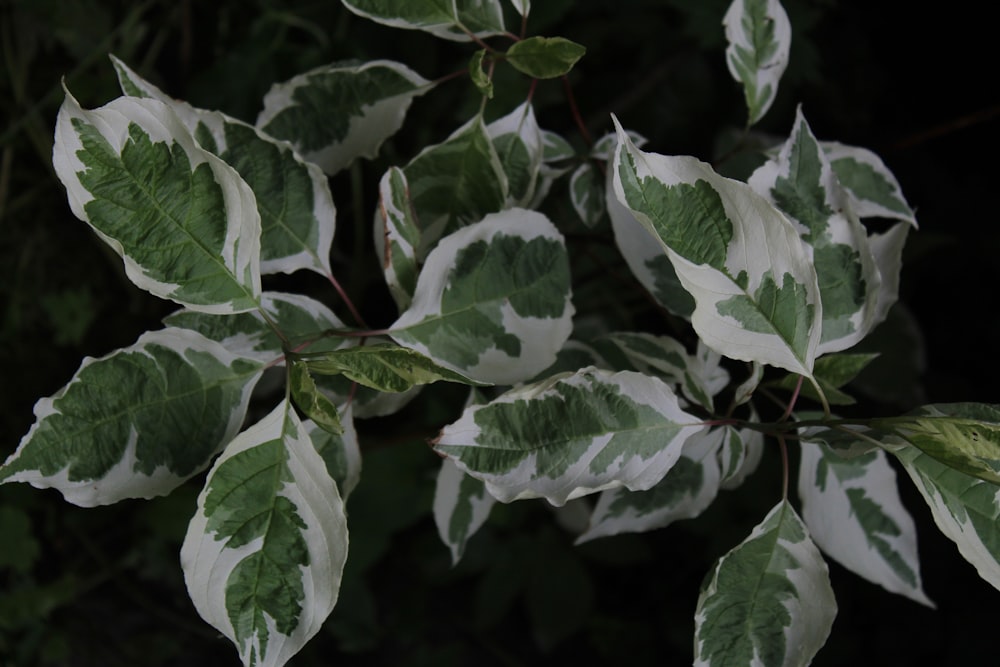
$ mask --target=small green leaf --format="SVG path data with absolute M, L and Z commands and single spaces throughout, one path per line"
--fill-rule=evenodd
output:
M 506 57 L 511 65 L 520 71 L 537 79 L 547 79 L 559 77 L 567 74 L 586 51 L 585 47 L 561 37 L 548 38 L 537 36 L 518 41 L 507 50 Z
M 855 378 L 872 361 L 880 355 L 871 353 L 840 353 L 826 355 L 817 359 L 814 368 L 814 376 L 830 405 L 850 405 L 855 403 L 855 399 L 839 389 Z M 767 385 L 790 391 L 794 391 L 799 381 L 799 375 L 787 375 Z M 808 383 L 803 383 L 799 390 L 802 396 L 818 401 L 820 399 L 815 387 Z
M 344 430 L 340 420 L 338 408 L 332 401 L 319 391 L 311 376 L 306 361 L 296 360 L 290 363 L 288 367 L 288 381 L 292 397 L 297 407 L 309 418 L 326 431 L 336 435 L 343 434 Z
M 480 93 L 488 99 L 492 99 L 494 94 L 493 83 L 490 77 L 483 69 L 483 62 L 487 52 L 485 49 L 481 49 L 475 52 L 470 60 L 469 67 L 470 78 Z

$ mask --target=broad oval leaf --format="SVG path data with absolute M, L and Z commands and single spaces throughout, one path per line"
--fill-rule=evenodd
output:
M 453 564 L 457 564 L 463 555 L 467 541 L 487 520 L 496 499 L 488 493 L 482 481 L 461 471 L 451 459 L 444 458 L 436 480 L 433 504 L 433 514 L 438 533 L 444 543 L 450 550 Z
M 615 195 L 662 243 L 682 285 L 696 300 L 691 322 L 702 340 L 710 347 L 732 358 L 771 364 L 810 378 L 821 332 L 822 310 L 816 275 L 808 251 L 788 218 L 745 184 L 718 176 L 708 164 L 688 156 L 666 156 L 644 152 L 633 146 L 616 119 L 620 139 L 613 166 Z
M 0 470 L 0 482 L 27 482 L 38 488 L 57 488 L 69 502 L 85 507 L 110 504 L 126 498 L 150 498 L 168 493 L 207 466 L 215 454 L 236 435 L 244 419 L 252 390 L 263 372 L 262 363 L 236 355 L 193 331 L 171 328 L 142 335 L 135 344 L 98 359 L 86 358 L 71 381 L 52 397 L 39 400 L 34 407 L 36 422 Z
M 505 31 L 502 10 L 499 0 L 343 0 L 343 4 L 354 13 L 379 23 L 397 28 L 422 30 L 441 38 L 456 41 L 471 41 L 473 37 L 480 38 L 501 34 Z
M 444 428 L 433 444 L 436 451 L 455 460 L 460 469 L 484 481 L 490 493 L 503 502 L 541 496 L 556 506 L 590 493 L 622 486 L 631 490 L 647 490 L 661 480 L 680 458 L 685 440 L 705 428 L 698 419 L 682 410 L 671 388 L 658 379 L 634 372 L 613 373 L 590 368 L 508 391 L 487 405 L 468 407 L 458 421 Z
M 514 43 L 506 52 L 506 59 L 514 68 L 536 79 L 547 79 L 556 78 L 567 74 L 585 53 L 587 49 L 581 45 L 561 37 L 549 37 L 534 36 Z
M 884 451 L 876 449 L 855 458 L 846 459 L 822 444 L 809 442 L 804 435 L 801 439 L 801 460 L 799 472 L 799 493 L 802 503 L 803 518 L 814 540 L 822 550 L 851 571 L 891 592 L 903 595 L 927 606 L 934 606 L 923 590 L 919 571 L 916 530 L 913 520 L 899 498 L 895 472 L 889 465 Z
M 261 223 L 253 192 L 236 171 L 217 156 L 199 147 L 172 109 L 158 100 L 121 97 L 94 111 L 83 110 L 68 92 L 57 119 L 53 166 L 66 189 L 73 214 L 90 225 L 124 260 L 126 274 L 138 287 L 196 310 L 217 314 L 247 311 L 257 307 L 260 293 L 260 245 Z
M 837 610 L 826 564 L 810 538 L 805 525 L 787 501 L 780 501 L 751 533 L 749 537 L 719 560 L 706 580 L 699 597 L 695 619 L 695 665 L 759 665 L 767 667 L 808 665 L 827 639 Z
M 288 402 L 283 400 L 272 412 L 232 441 L 210 471 L 180 552 L 187 589 L 200 615 L 236 645 L 245 666 L 281 667 L 320 629 L 336 603 L 348 547 L 347 520 L 337 486 Z
M 264 108 L 256 120 L 256 126 L 271 136 L 290 142 L 305 159 L 315 163 L 326 173 L 332 175 L 349 165 L 357 157 L 374 158 L 383 142 L 400 128 L 413 98 L 426 92 L 434 85 L 399 62 L 377 60 L 361 64 L 333 64 L 320 67 L 294 77 L 286 82 L 274 84 L 264 98 Z
M 557 353 L 571 333 L 573 309 L 568 260 L 562 235 L 543 214 L 521 209 L 511 209 L 496 213 L 443 239 L 428 257 L 419 278 L 412 306 L 390 327 L 391 338 L 472 379 L 486 383 L 511 384 L 528 379 L 555 361 Z
M 771 106 L 776 96 L 779 82 L 788 64 L 791 44 L 791 27 L 787 14 L 778 0 L 733 0 L 723 19 L 727 41 L 726 60 L 729 71 L 735 80 L 742 84 L 748 110 L 748 126 L 755 124 Z

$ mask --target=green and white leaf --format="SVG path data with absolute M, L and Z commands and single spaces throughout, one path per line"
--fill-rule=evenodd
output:
M 817 275 L 822 305 L 822 334 L 816 355 L 840 351 L 854 346 L 870 332 L 877 320 L 881 278 L 864 228 L 852 211 L 847 197 L 821 147 L 811 132 L 800 107 L 797 112 L 793 131 L 776 158 L 769 160 L 755 171 L 747 182 L 751 187 L 770 201 L 793 221 L 810 250 Z
M 494 89 L 491 74 L 488 74 L 483 68 L 483 63 L 487 53 L 486 49 L 480 49 L 474 53 L 470 61 L 468 69 L 471 80 L 481 95 L 488 99 L 492 99 L 494 94 Z
M 792 37 L 790 21 L 785 11 L 778 0 L 733 0 L 723 19 L 727 41 L 726 60 L 729 71 L 735 80 L 743 85 L 748 112 L 747 126 L 755 124 L 768 111 L 776 96 L 779 82 L 788 64 Z
M 471 41 L 469 33 L 480 39 L 505 32 L 502 9 L 499 0 L 343 0 L 343 4 L 354 13 L 379 23 L 397 28 L 422 30 L 444 39 L 455 41 Z
M 260 246 L 261 224 L 253 192 L 238 173 L 217 156 L 199 147 L 172 109 L 157 100 L 121 97 L 94 111 L 83 110 L 67 90 L 56 124 L 53 164 L 57 175 L 65 186 L 72 212 L 91 226 L 123 259 L 128 278 L 142 289 L 196 310 L 218 314 L 240 312 L 255 309 L 260 293 Z
M 530 0 L 510 0 L 512 5 L 515 9 L 522 17 L 526 17 L 529 13 L 531 4 Z
M 855 399 L 840 389 L 852 380 L 872 361 L 880 355 L 873 353 L 838 353 L 827 355 L 817 359 L 814 369 L 814 377 L 829 405 L 850 405 L 855 403 Z M 799 383 L 799 377 L 795 375 L 787 375 L 779 380 L 769 385 L 790 391 L 794 391 Z M 810 385 L 801 385 L 800 396 L 820 401 L 817 389 Z
M 736 489 L 743 484 L 747 477 L 755 472 L 763 456 L 764 444 L 763 434 L 758 431 L 749 428 L 737 429 L 731 426 L 725 426 L 722 445 L 718 450 L 719 462 L 721 473 L 720 488 L 726 490 Z M 753 410 L 751 419 L 756 420 L 758 415 Z
M 534 197 L 543 157 L 542 135 L 530 103 L 524 102 L 511 112 L 486 126 L 486 130 L 492 141 L 498 157 L 506 175 L 508 184 L 507 207 L 528 207 Z
M 720 482 L 720 467 L 717 455 L 725 434 L 725 429 L 713 429 L 694 434 L 683 444 L 680 457 L 661 480 L 650 489 L 643 491 L 629 491 L 620 487 L 604 491 L 599 496 L 591 515 L 589 527 L 576 539 L 576 545 L 600 537 L 626 533 L 645 532 L 665 527 L 677 520 L 693 518 L 701 514 L 716 497 Z
M 531 383 L 544 380 L 554 375 L 564 373 L 572 373 L 591 366 L 607 370 L 634 370 L 634 368 L 617 368 L 608 363 L 595 348 L 583 342 L 571 339 L 566 342 L 557 354 L 556 361 L 529 380 Z
M 295 405 L 305 416 L 322 429 L 334 435 L 343 435 L 344 429 L 340 420 L 339 409 L 330 398 L 320 391 L 312 377 L 306 362 L 299 359 L 293 359 L 288 366 L 288 390 Z
M 416 255 L 420 242 L 420 229 L 410 197 L 409 188 L 404 171 L 392 166 L 383 176 L 379 185 L 380 198 L 374 237 L 377 254 L 381 257 L 386 283 L 395 302 L 400 311 L 405 310 L 411 303 L 419 271 Z
M 816 544 L 827 554 L 851 571 L 891 592 L 903 595 L 926 606 L 934 606 L 923 590 L 919 570 L 916 529 L 913 520 L 900 500 L 895 473 L 888 462 L 884 451 L 877 449 L 858 457 L 846 459 L 820 443 L 809 442 L 804 435 L 801 441 L 801 459 L 798 482 L 804 520 Z
M 804 666 L 809 664 L 828 637 L 837 609 L 826 565 L 802 521 L 788 501 L 780 501 L 761 523 L 755 527 L 748 538 L 717 561 L 705 583 L 699 597 L 695 618 L 695 666 L 719 665 Z
M 822 311 L 818 285 L 810 254 L 789 219 L 747 185 L 718 175 L 709 165 L 689 156 L 666 156 L 643 152 L 633 146 L 616 120 L 620 142 L 613 166 L 615 196 L 661 241 L 683 287 L 694 296 L 696 304 L 691 322 L 706 345 L 731 358 L 765 363 L 810 377 L 821 333 Z
M 541 130 L 543 149 L 543 162 L 548 163 L 556 163 L 572 159 L 577 155 L 575 150 L 570 142 L 560 135 L 554 132 L 547 130 Z
M 264 107 L 256 121 L 256 126 L 277 139 L 288 141 L 307 160 L 315 163 L 326 173 L 332 175 L 345 168 L 358 157 L 375 158 L 381 145 L 401 127 L 412 100 L 430 90 L 434 84 L 402 64 L 386 60 L 375 60 L 363 64 L 337 63 L 320 67 L 296 76 L 285 82 L 274 84 L 264 98 Z
M 955 542 L 961 555 L 976 568 L 978 575 L 1000 591 L 1000 486 L 965 474 L 944 464 L 913 447 L 903 447 L 890 450 L 901 462 L 930 508 L 935 522 L 944 535 Z
M 733 403 L 734 407 L 748 402 L 752 397 L 763 378 L 764 366 L 758 362 L 752 362 L 750 365 L 750 376 L 735 389 L 734 394 Z
M 286 664 L 321 627 L 336 603 L 348 544 L 346 515 L 336 484 L 291 406 L 284 399 L 270 414 L 235 438 L 211 469 L 181 549 L 181 562 L 189 594 L 201 616 L 235 644 L 245 666 L 276 667 Z
M 339 419 L 344 431 L 340 435 L 331 433 L 310 420 L 304 421 L 303 425 L 321 458 L 325 462 L 327 471 L 336 483 L 342 499 L 345 503 L 360 479 L 362 464 L 361 454 L 353 418 L 353 404 L 345 405 Z
M 487 520 L 496 499 L 488 493 L 482 481 L 461 471 L 451 459 L 444 458 L 436 480 L 435 492 L 433 500 L 433 514 L 438 533 L 444 543 L 450 549 L 453 564 L 457 564 L 463 555 L 467 541 Z
M 916 228 L 917 224 L 914 212 L 905 199 L 898 181 L 879 156 L 868 149 L 846 145 L 836 142 L 826 141 L 821 144 L 841 184 L 849 192 L 852 208 L 859 217 L 879 217 L 904 221 Z
M 685 440 L 705 428 L 698 419 L 682 410 L 671 387 L 658 379 L 635 372 L 612 372 L 589 368 L 508 391 L 487 405 L 468 407 L 458 421 L 445 427 L 434 443 L 435 451 L 453 459 L 460 469 L 484 481 L 489 492 L 501 502 L 541 496 L 556 506 L 586 494 L 622 486 L 631 490 L 647 490 L 661 480 L 680 458 Z
M 584 162 L 571 174 L 569 187 L 571 202 L 575 211 L 586 226 L 590 228 L 596 227 L 605 215 L 606 209 L 604 179 L 597 171 L 591 162 Z
M 533 377 L 540 369 L 551 365 L 571 332 L 573 310 L 568 259 L 562 235 L 543 214 L 516 208 L 485 216 L 481 221 L 445 237 L 428 256 L 418 281 L 413 303 L 389 329 L 392 339 L 475 381 L 499 384 L 512 384 Z
M 287 143 L 276 140 L 245 123 L 219 112 L 195 108 L 183 101 L 172 98 L 139 76 L 118 59 L 111 55 L 123 92 L 128 95 L 157 99 L 171 108 L 202 148 L 220 157 L 236 170 L 253 191 L 261 221 L 261 272 L 265 274 L 278 272 L 291 273 L 299 269 L 309 269 L 324 275 L 332 275 L 329 256 L 335 228 L 336 211 L 326 176 L 317 166 L 300 159 Z
M 596 140 L 590 150 L 590 157 L 597 160 L 608 162 L 613 160 L 618 143 L 618 136 L 617 132 L 609 132 Z M 648 143 L 648 139 L 644 136 L 637 132 L 632 130 L 626 130 L 627 135 L 635 147 L 641 148 Z
M 252 391 L 263 370 L 262 364 L 231 352 L 193 331 L 171 328 L 144 334 L 136 343 L 101 358 L 86 358 L 69 383 L 52 397 L 40 399 L 34 407 L 35 423 L 0 470 L 0 482 L 26 482 L 38 488 L 56 488 L 68 502 L 85 507 L 110 504 L 126 498 L 150 498 L 168 493 L 210 464 L 211 458 L 238 433 L 245 416 Z
M 536 79 L 550 79 L 566 75 L 586 52 L 586 47 L 561 37 L 551 37 L 533 36 L 516 42 L 509 47 L 505 55 L 507 61 L 516 69 Z
M 899 222 L 882 234 L 873 234 L 869 236 L 869 243 L 881 277 L 881 282 L 876 309 L 875 324 L 880 324 L 885 320 L 891 307 L 896 304 L 898 299 L 900 276 L 902 265 L 902 253 L 911 225 L 907 222 Z

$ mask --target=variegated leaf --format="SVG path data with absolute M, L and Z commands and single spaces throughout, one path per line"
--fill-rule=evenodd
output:
M 542 135 L 530 103 L 525 102 L 511 112 L 486 126 L 486 130 L 491 139 L 500 162 L 507 177 L 508 188 L 507 207 L 527 207 L 533 199 L 542 162 L 543 153 Z
M 332 274 L 329 256 L 334 233 L 336 212 L 326 176 L 316 165 L 302 161 L 287 143 L 276 140 L 247 124 L 219 112 L 199 109 L 165 94 L 112 56 L 122 90 L 127 95 L 156 99 L 171 108 L 201 147 L 220 157 L 236 170 L 253 191 L 261 221 L 261 252 L 260 269 L 262 273 L 291 272 L 305 268 L 327 276 Z
M 272 412 L 233 440 L 211 469 L 181 549 L 181 561 L 189 594 L 201 616 L 235 644 L 246 667 L 279 667 L 287 663 L 320 628 L 336 604 L 348 543 L 346 515 L 336 484 L 291 406 L 283 400 Z
M 333 434 L 311 421 L 304 421 L 303 425 L 317 451 L 325 463 L 327 471 L 336 483 L 342 499 L 346 502 L 360 479 L 362 464 L 361 454 L 353 418 L 353 405 L 346 405 L 340 416 L 340 423 L 343 428 L 343 434 Z
M 699 597 L 695 619 L 695 666 L 748 665 L 797 667 L 808 665 L 827 639 L 838 607 L 829 580 L 827 567 L 802 521 L 788 502 L 783 500 L 754 528 L 749 537 L 719 560 L 706 580 Z
M 504 55 L 506 61 L 516 69 L 536 79 L 549 79 L 565 76 L 586 52 L 586 47 L 562 37 L 551 37 L 534 36 L 514 42 L 508 49 Z
M 384 60 L 376 60 L 361 64 L 333 64 L 317 68 L 282 83 L 274 84 L 264 98 L 264 108 L 256 120 L 256 126 L 273 137 L 290 142 L 305 159 L 315 163 L 327 174 L 334 174 L 346 167 L 357 157 L 374 158 L 383 142 L 400 128 L 413 98 L 427 92 L 434 85 L 401 63 Z
M 318 389 L 306 363 L 300 359 L 293 359 L 288 365 L 287 381 L 288 391 L 295 405 L 305 416 L 322 429 L 334 435 L 343 435 L 344 429 L 340 421 L 338 406 L 327 396 Z
M 733 0 L 723 19 L 727 41 L 726 60 L 728 68 L 733 78 L 742 84 L 748 110 L 748 126 L 755 124 L 769 109 L 776 96 L 779 82 L 788 64 L 792 34 L 788 16 L 778 0 Z
M 879 354 L 849 353 L 829 354 L 817 359 L 814 369 L 814 376 L 817 384 L 830 405 L 850 405 L 855 403 L 854 398 L 840 389 L 855 378 Z M 793 392 L 800 383 L 799 375 L 787 375 L 770 385 Z M 799 387 L 800 395 L 815 400 L 819 400 L 819 394 L 815 387 L 806 385 Z
M 569 265 L 563 238 L 553 224 L 540 213 L 519 209 L 510 209 L 487 217 L 446 237 L 427 257 L 411 307 L 389 328 L 393 339 L 468 377 L 481 382 L 507 384 L 524 381 L 555 361 L 557 353 L 571 333 L 573 308 L 570 299 Z
M 128 277 L 140 288 L 196 310 L 215 314 L 241 312 L 257 308 L 260 291 L 260 220 L 253 192 L 233 168 L 197 144 L 172 109 L 158 100 L 121 97 L 94 111 L 83 110 L 68 92 L 57 119 L 53 166 L 66 189 L 73 214 L 85 221 L 122 257 Z
M 515 9 L 521 16 L 525 17 L 529 14 L 531 5 L 530 0 L 510 0 Z
M 584 162 L 571 174 L 569 187 L 571 202 L 576 212 L 586 226 L 592 228 L 598 225 L 605 214 L 606 210 L 604 179 L 597 171 L 591 162 Z
M 433 502 L 433 513 L 439 536 L 451 552 L 453 564 L 457 564 L 463 554 L 468 539 L 485 523 L 496 500 L 488 493 L 482 481 L 461 471 L 451 459 L 445 457 L 437 477 Z
M 400 168 L 392 167 L 382 177 L 379 187 L 379 208 L 376 218 L 376 230 L 374 236 L 377 254 L 381 259 L 386 282 L 397 306 L 402 312 L 411 304 L 419 270 L 416 255 L 420 242 L 420 229 L 410 197 L 408 184 L 404 173 Z
M 820 143 L 841 184 L 849 193 L 853 210 L 861 217 L 880 217 L 904 221 L 916 228 L 917 225 L 915 214 L 904 197 L 897 179 L 876 154 L 867 149 L 829 141 Z
M 764 446 L 764 438 L 761 432 L 748 428 L 738 429 L 726 425 L 723 429 L 725 433 L 722 444 L 718 451 L 721 474 L 720 488 L 724 490 L 731 490 L 740 487 L 747 477 L 755 472 L 762 458 Z M 756 421 L 757 415 L 754 410 L 751 418 Z
M 343 0 L 343 4 L 352 12 L 376 22 L 397 28 L 422 30 L 444 39 L 456 41 L 470 41 L 473 37 L 480 38 L 501 34 L 505 31 L 502 8 L 499 0 Z
M 468 407 L 458 421 L 444 428 L 434 443 L 436 451 L 453 459 L 460 469 L 484 481 L 491 494 L 504 503 L 521 498 L 544 497 L 556 506 L 589 493 L 623 486 L 631 490 L 647 490 L 660 481 L 680 458 L 684 441 L 704 428 L 698 419 L 683 411 L 670 387 L 658 379 L 634 372 L 613 373 L 590 368 L 572 374 L 558 375 L 541 382 L 511 390 L 487 405 Z
M 804 520 L 814 540 L 823 551 L 851 571 L 891 592 L 903 595 L 920 603 L 934 607 L 922 588 L 918 559 L 916 530 L 913 520 L 899 498 L 895 473 L 889 465 L 884 451 L 877 449 L 856 458 L 846 459 L 822 444 L 810 442 L 803 435 L 798 485 Z
M 209 465 L 211 458 L 239 431 L 246 413 L 250 395 L 263 370 L 261 363 L 231 353 L 220 345 L 192 331 L 170 328 L 142 335 L 135 344 L 98 359 L 85 358 L 72 380 L 55 395 L 38 401 L 34 409 L 36 422 L 0 470 L 0 482 L 27 482 L 38 488 L 57 488 L 69 502 L 86 507 L 109 504 L 127 498 L 148 498 L 166 494 Z
M 741 405 L 749 401 L 759 385 L 763 377 L 764 370 L 764 366 L 758 362 L 753 362 L 750 366 L 750 376 L 734 390 L 733 406 Z
M 816 275 L 809 253 L 790 221 L 748 185 L 719 176 L 709 165 L 691 157 L 644 153 L 632 145 L 618 124 L 620 142 L 613 165 L 615 195 L 661 241 L 683 287 L 694 296 L 696 304 L 691 322 L 706 345 L 731 358 L 770 364 L 810 377 L 821 332 L 822 310 Z

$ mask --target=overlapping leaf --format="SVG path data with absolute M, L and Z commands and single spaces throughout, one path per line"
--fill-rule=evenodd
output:
M 232 441 L 211 469 L 181 549 L 181 561 L 189 593 L 200 615 L 236 645 L 245 666 L 281 667 L 321 628 L 336 602 L 348 544 L 346 516 L 336 484 L 302 424 L 286 401 L 282 401 L 271 413 Z
M 231 313 L 256 308 L 260 292 L 260 243 L 261 225 L 254 194 L 238 173 L 217 156 L 199 147 L 172 109 L 158 100 L 121 97 L 96 110 L 86 111 L 67 93 L 57 119 L 53 166 L 67 190 L 72 213 L 89 224 L 123 259 L 127 276 L 138 286 L 156 295 L 207 313 Z
M 852 209 L 861 217 L 877 217 L 901 220 L 916 228 L 917 224 L 914 212 L 907 202 L 895 177 L 879 156 L 867 149 L 848 145 L 837 142 L 824 141 L 821 145 L 840 183 L 849 194 Z
M 290 142 L 305 159 L 315 163 L 327 174 L 334 174 L 347 166 L 357 157 L 374 158 L 383 141 L 394 134 L 401 126 L 413 98 L 427 92 L 433 84 L 400 63 L 384 60 L 376 60 L 362 64 L 333 64 L 317 68 L 271 87 L 264 99 L 264 108 L 256 120 L 256 126 L 271 136 Z
M 695 666 L 721 665 L 804 666 L 809 664 L 828 637 L 837 609 L 826 565 L 801 520 L 787 501 L 782 501 L 772 509 L 746 540 L 722 557 L 715 565 L 700 594 L 695 619 Z
M 416 253 L 420 243 L 420 228 L 413 209 L 405 174 L 400 168 L 392 167 L 383 176 L 379 185 L 379 208 L 376 218 L 375 242 L 377 251 L 380 256 L 387 285 L 399 309 L 404 310 L 411 304 L 419 270 Z
M 362 465 L 361 454 L 353 418 L 353 405 L 345 405 L 339 419 L 343 432 L 339 434 L 332 433 L 309 420 L 303 422 L 304 427 L 317 451 L 325 463 L 327 471 L 336 483 L 342 499 L 346 502 L 360 479 Z
M 451 459 L 445 457 L 437 477 L 433 502 L 433 514 L 438 533 L 451 552 L 453 565 L 460 560 L 468 540 L 486 521 L 496 499 L 488 493 L 482 481 L 461 471 Z
M 543 214 L 521 209 L 510 209 L 491 215 L 444 238 L 428 256 L 418 281 L 413 303 L 390 328 L 392 339 L 476 381 L 508 385 L 528 378 L 555 361 L 557 352 L 570 335 L 572 313 L 568 260 L 562 236 Z
M 468 407 L 458 421 L 444 428 L 434 444 L 436 451 L 454 459 L 459 468 L 485 482 L 490 493 L 503 502 L 521 498 L 542 497 L 557 505 L 586 494 L 622 486 L 631 490 L 647 490 L 661 480 L 680 458 L 685 440 L 704 428 L 698 419 L 682 410 L 672 389 L 660 380 L 635 372 L 613 373 L 590 368 L 509 391 L 487 405 Z
M 238 432 L 247 410 L 250 394 L 262 372 L 261 363 L 238 356 L 195 332 L 171 328 L 145 334 L 133 345 L 98 359 L 86 358 L 72 380 L 53 397 L 40 399 L 34 407 L 36 421 L 15 452 L 0 469 L 0 483 L 20 481 L 41 488 L 57 488 L 69 502 L 86 507 L 113 503 L 126 498 L 149 498 L 168 493 L 209 464 L 212 457 Z
M 748 111 L 748 126 L 756 123 L 769 109 L 776 96 L 779 82 L 788 63 L 791 43 L 791 26 L 786 13 L 778 0 L 733 0 L 723 19 L 728 46 L 726 52 L 726 62 L 732 76 L 743 85 Z
M 725 434 L 718 452 L 719 463 L 721 472 L 720 489 L 731 490 L 739 487 L 757 468 L 763 455 L 764 443 L 763 433 L 748 428 L 737 429 L 731 426 L 726 426 L 721 428 Z M 754 411 L 751 418 L 756 420 L 757 416 Z
M 354 13 L 379 23 L 398 28 L 423 30 L 441 38 L 456 41 L 470 41 L 473 36 L 481 38 L 503 33 L 504 27 L 502 8 L 498 0 L 342 0 L 344 5 Z
M 486 130 L 491 139 L 500 162 L 507 177 L 508 190 L 507 206 L 520 207 L 527 207 L 533 199 L 543 158 L 543 146 L 542 135 L 530 103 L 525 102 L 509 113 L 486 126 Z

